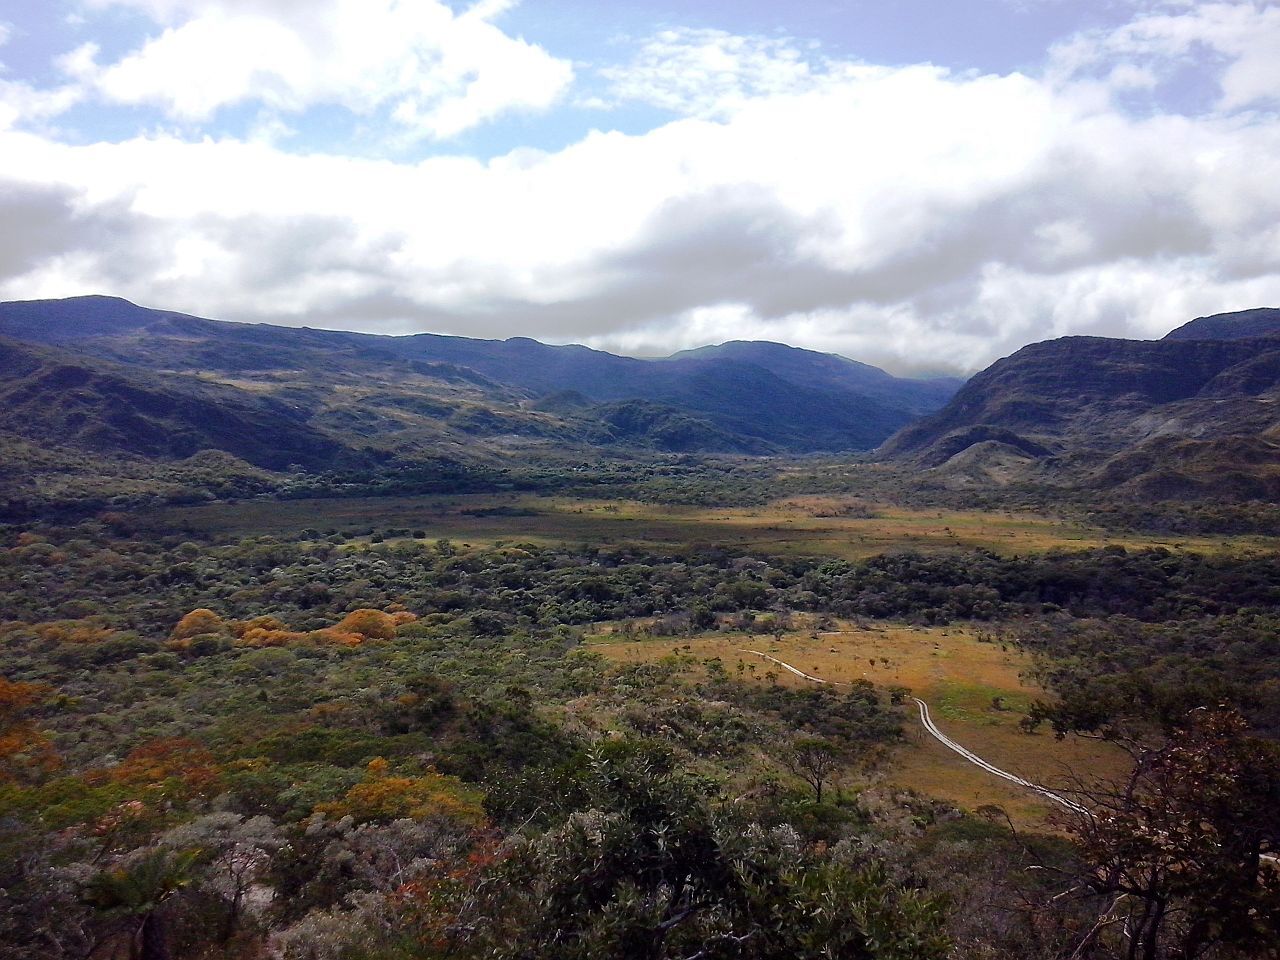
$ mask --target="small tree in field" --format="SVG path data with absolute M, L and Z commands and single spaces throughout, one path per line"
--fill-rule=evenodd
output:
M 822 803 L 823 787 L 840 766 L 840 756 L 835 746 L 824 738 L 802 737 L 793 741 L 783 753 L 781 758 L 784 765 L 792 774 L 801 778 L 814 789 L 816 803 Z

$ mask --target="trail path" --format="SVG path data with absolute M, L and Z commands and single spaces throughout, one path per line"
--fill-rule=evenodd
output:
M 1079 804 L 1048 789 L 995 766 L 945 735 L 932 720 L 928 706 L 923 700 L 912 698 L 918 707 L 921 721 L 926 731 L 943 745 L 971 763 L 995 776 L 1030 790 L 1075 813 L 1086 814 L 1088 810 Z M 757 650 L 743 649 L 739 652 L 749 653 L 776 664 L 794 675 L 810 681 L 826 685 L 850 685 L 820 678 L 806 673 L 788 663 Z
M 918 707 L 921 721 L 927 732 L 942 744 L 969 762 L 995 776 L 1030 790 L 1076 814 L 1089 815 L 1089 810 L 1080 804 L 1048 789 L 1003 770 L 990 763 L 945 735 L 932 720 L 927 703 L 917 698 L 912 698 Z M 816 683 L 836 686 L 840 685 L 851 686 L 846 682 L 826 680 L 806 673 L 787 663 L 757 650 L 741 649 L 740 652 L 752 654 L 778 665 L 792 674 Z M 1280 865 L 1280 856 L 1263 852 L 1261 859 L 1272 864 Z
M 928 733 L 945 746 L 969 761 L 993 775 L 1031 790 L 1075 813 L 1087 814 L 1087 808 L 1044 787 L 1003 770 L 985 760 L 945 735 L 932 721 L 927 704 L 918 698 L 912 698 L 918 706 L 921 721 Z
M 739 652 L 752 654 L 777 665 L 797 676 L 820 684 L 838 686 L 838 685 L 851 686 L 844 682 L 827 680 L 808 674 L 785 662 L 759 651 L 742 648 Z

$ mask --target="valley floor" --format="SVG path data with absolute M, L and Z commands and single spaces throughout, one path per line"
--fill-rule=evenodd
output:
M 863 957 L 873 936 L 910 960 L 1109 960 L 1123 951 L 1122 932 L 1089 933 L 1115 897 L 1090 887 L 1116 856 L 1134 856 L 1184 883 L 1191 854 L 1161 839 L 1208 822 L 1223 837 L 1280 809 L 1280 648 L 1280 537 L 1146 535 L 1023 510 L 939 509 L 850 493 L 790 492 L 766 504 L 704 505 L 514 493 L 222 501 L 0 525 L 0 948 L 36 943 L 35 960 L 127 956 L 148 928 L 175 960 L 474 960 L 625 956 L 634 930 L 675 944 L 644 957 L 695 957 L 711 943 L 758 941 L 762 957 L 819 958 L 836 942 Z M 1072 817 L 1033 791 L 993 775 L 925 733 L 915 697 L 944 734 L 999 768 L 1092 805 L 1122 802 L 1108 784 L 1167 768 L 1133 788 L 1143 805 L 1112 818 Z M 1261 841 L 1251 832 L 1179 902 L 1191 912 L 1223 877 L 1244 890 Z M 1110 839 L 1089 832 L 1108 822 L 1138 824 Z M 1159 842 L 1130 854 L 1139 835 Z
M 140 529 L 156 533 L 181 532 L 208 537 L 257 536 L 305 537 L 308 531 L 338 532 L 357 538 L 375 535 L 391 541 L 448 538 L 472 548 L 519 542 L 613 544 L 633 543 L 651 548 L 682 548 L 691 544 L 719 544 L 759 554 L 864 558 L 895 550 L 991 550 L 1005 555 L 1117 545 L 1130 549 L 1157 547 L 1206 553 L 1245 554 L 1280 551 L 1280 535 L 1175 536 L 1120 532 L 1028 512 L 912 508 L 868 501 L 856 496 L 793 496 L 762 507 L 694 507 L 640 502 L 517 495 L 471 495 L 248 501 L 159 509 L 139 519 Z

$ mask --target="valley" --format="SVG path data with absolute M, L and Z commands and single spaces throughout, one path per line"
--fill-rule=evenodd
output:
M 1254 554 L 1280 550 L 1280 535 L 1164 536 L 1113 530 L 1080 522 L 1015 511 L 949 511 L 907 507 L 825 495 L 789 498 L 755 507 L 709 507 L 636 501 L 502 494 L 424 496 L 243 502 L 162 509 L 139 520 L 141 531 L 180 532 L 196 536 L 236 537 L 265 534 L 294 538 L 315 535 L 378 536 L 390 542 L 431 541 L 442 537 L 481 547 L 530 541 L 542 545 L 573 543 L 636 545 L 651 549 L 697 543 L 779 555 L 822 556 L 857 559 L 897 550 L 956 551 L 982 549 L 1008 555 L 1057 549 L 1086 549 L 1113 544 L 1130 549 L 1159 548 L 1207 553 Z
M 129 956 L 144 925 L 163 918 L 165 960 L 409 960 L 612 956 L 684 960 L 724 935 L 762 943 L 759 958 L 828 957 L 823 911 L 875 918 L 888 953 L 856 949 L 857 958 L 1013 960 L 1117 957 L 1094 927 L 1120 900 L 1097 882 L 1120 862 L 1155 871 L 1188 915 L 1243 889 L 1260 910 L 1280 907 L 1259 869 L 1280 841 L 1280 519 L 1275 311 L 1203 317 L 1160 342 L 1070 338 L 1031 345 L 966 381 L 901 378 L 839 356 L 741 340 L 647 361 L 517 338 L 391 337 L 211 321 L 94 297 L 0 305 L 0 944 L 40 941 L 39 960 Z M 670 931 L 678 952 L 618 952 L 629 931 Z M 1071 798 L 1065 807 L 974 762 L 972 757 Z M 1223 937 L 1222 960 L 1252 960 L 1252 944 Z M 563 930 L 586 948 L 560 951 Z

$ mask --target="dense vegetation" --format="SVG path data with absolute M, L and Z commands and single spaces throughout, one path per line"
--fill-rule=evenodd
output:
M 1184 721 L 1195 706 L 1233 708 L 1231 723 L 1278 730 L 1280 570 L 1275 558 L 1112 548 L 1011 557 L 986 552 L 894 553 L 857 561 L 771 556 L 697 543 L 664 552 L 623 544 L 466 546 L 395 530 L 210 540 L 182 532 L 139 537 L 147 518 L 116 511 L 73 523 L 6 529 L 0 555 L 4 679 L 0 681 L 0 940 L 42 960 L 135 952 L 144 958 L 270 956 L 311 960 L 416 957 L 1023 957 L 1114 956 L 1117 940 L 1094 929 L 1121 887 L 1080 883 L 1116 855 L 1117 838 L 1078 832 L 1080 842 L 1010 832 L 996 810 L 977 816 L 881 786 L 876 772 L 903 733 L 902 690 L 793 688 L 681 652 L 681 638 L 723 628 L 773 634 L 825 618 L 984 623 L 992 638 L 1036 651 L 1044 679 L 1063 699 L 1042 705 L 1031 719 L 1153 744 L 1145 788 L 1157 792 L 1170 743 L 1191 752 L 1209 733 Z M 1275 902 L 1262 887 L 1251 907 L 1257 934 L 1235 940 L 1161 919 L 1151 937 L 1248 957 L 1275 927 Z M 581 641 L 602 620 L 670 642 L 672 654 L 655 663 L 612 667 Z M 1275 782 L 1255 777 L 1229 803 L 1265 805 Z M 1214 867 L 1213 884 L 1254 885 L 1231 859 Z M 1240 849 L 1245 858 L 1276 839 L 1268 826 Z M 1142 893 L 1173 903 L 1193 889 Z
M 1280 568 L 1267 543 L 1047 549 L 1104 530 L 1174 536 L 1276 534 L 1275 317 L 1252 314 L 1197 322 L 1184 339 L 1155 344 L 1078 338 L 1030 347 L 965 385 L 907 380 L 837 357 L 772 344 L 728 343 L 655 363 L 524 340 L 388 337 L 219 323 L 93 298 L 0 306 L 0 955 L 34 960 L 1190 960 L 1274 956 L 1280 939 Z M 752 646 L 849 625 L 867 638 L 891 622 L 921 627 L 962 624 L 1016 654 L 1045 694 L 1017 707 L 1029 743 L 1097 736 L 1128 752 L 1125 775 L 1112 783 L 1079 769 L 1065 812 L 1029 831 L 1003 808 L 961 808 L 888 785 L 916 730 L 911 689 L 847 679 L 840 687 L 781 683 L 778 664 L 694 655 L 706 638 L 756 634 Z M 695 510 L 649 541 L 629 535 L 668 507 L 758 511 L 753 533 L 709 526 L 705 543 Z M 817 517 L 880 520 L 884 540 L 833 522 L 826 539 L 785 538 Z M 601 634 L 635 640 L 657 655 L 628 663 L 588 643 Z M 650 512 L 575 523 L 603 501 L 636 500 Z M 973 511 L 1002 512 L 1002 540 Z M 1054 517 L 1019 530 L 1013 511 Z M 442 513 L 438 500 L 487 495 Z M 879 453 L 852 457 L 909 425 Z

